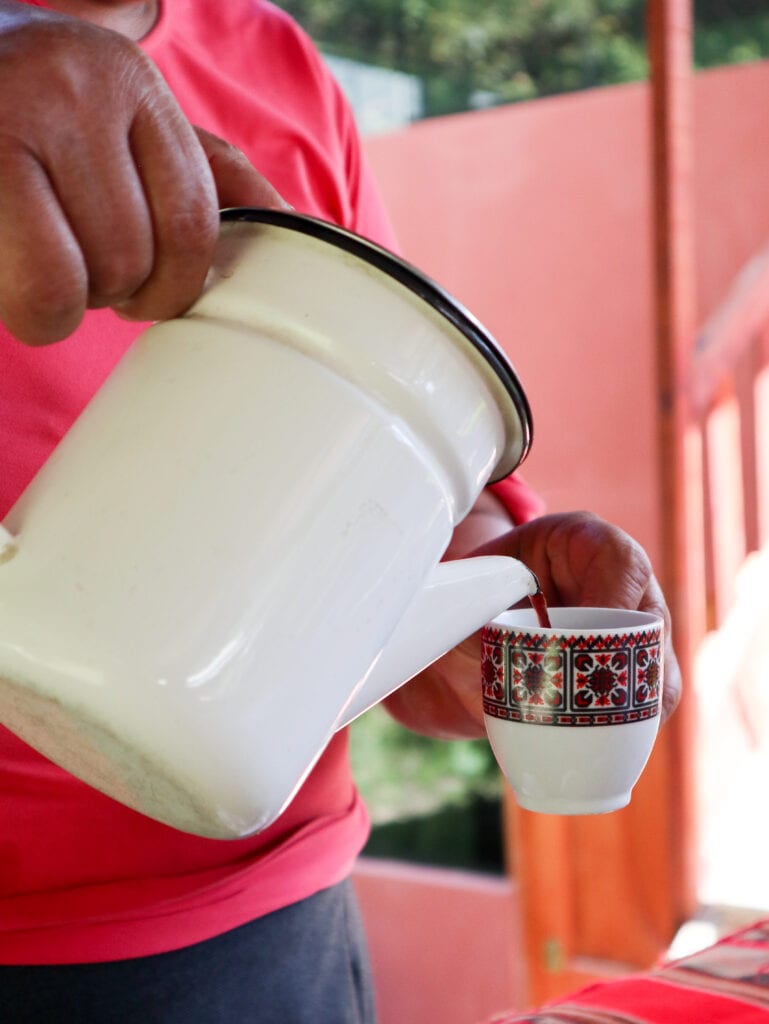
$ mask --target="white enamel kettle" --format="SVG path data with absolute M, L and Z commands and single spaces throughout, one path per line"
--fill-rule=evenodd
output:
M 515 373 L 497 345 L 467 312 L 417 270 L 357 236 L 315 219 L 281 211 L 237 210 L 224 212 L 221 240 L 208 289 L 185 317 L 152 326 L 139 338 L 8 515 L 0 536 L 0 721 L 57 764 L 121 802 L 178 829 L 210 837 L 237 838 L 267 827 L 290 801 L 334 732 L 508 606 L 537 589 L 531 572 L 512 558 L 481 558 L 439 563 L 454 529 L 490 479 L 504 477 L 518 465 L 530 445 L 530 414 Z

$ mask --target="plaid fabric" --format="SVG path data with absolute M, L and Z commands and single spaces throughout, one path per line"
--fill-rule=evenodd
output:
M 568 997 L 528 1014 L 497 1017 L 486 1024 L 769 1024 L 769 918 L 725 937 L 713 946 L 645 973 L 610 982 L 594 984 Z

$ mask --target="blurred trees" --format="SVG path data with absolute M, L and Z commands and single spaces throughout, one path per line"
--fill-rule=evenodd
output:
M 374 707 L 353 723 L 350 729 L 350 748 L 354 776 L 368 807 L 374 828 L 364 853 L 368 855 L 502 874 L 504 867 L 501 797 L 502 779 L 487 740 L 439 741 L 420 736 L 401 727 L 380 707 Z
M 644 24 L 645 0 L 281 0 L 283 5 L 329 53 L 416 74 L 424 83 L 426 117 L 591 87 L 643 79 L 647 72 Z M 695 0 L 696 62 L 701 66 L 754 59 L 769 53 L 769 14 L 765 0 Z

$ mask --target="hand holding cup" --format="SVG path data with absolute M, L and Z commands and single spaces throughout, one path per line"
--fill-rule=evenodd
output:
M 485 627 L 482 634 L 482 689 L 485 726 L 494 754 L 520 805 L 529 810 L 559 814 L 587 814 L 611 812 L 626 805 L 651 753 L 659 727 L 663 679 L 664 629 L 662 619 L 653 613 L 618 609 L 575 607 L 550 609 L 551 629 L 541 627 L 532 608 L 504 612 Z

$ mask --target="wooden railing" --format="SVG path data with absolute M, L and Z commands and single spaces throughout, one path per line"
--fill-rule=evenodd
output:
M 719 628 L 735 600 L 735 584 L 747 554 L 761 549 L 769 538 L 769 246 L 754 256 L 737 277 L 723 302 L 700 331 L 693 353 L 690 380 L 690 407 L 693 424 L 700 433 L 703 456 L 704 573 L 706 594 L 706 624 L 709 629 Z
M 687 866 L 697 834 L 692 797 L 681 791 L 695 771 L 696 753 L 691 727 L 692 666 L 684 672 L 688 695 L 676 731 L 663 733 L 661 746 L 638 786 L 631 807 L 601 819 L 572 819 L 534 815 L 520 810 L 508 796 L 507 839 L 512 871 L 520 885 L 527 964 L 528 1006 L 537 1005 L 588 982 L 648 966 L 659 957 L 697 898 L 694 869 Z M 674 464 L 686 471 L 684 512 L 687 517 L 680 532 L 686 544 L 685 561 L 677 570 L 688 574 L 680 589 L 689 594 L 686 607 L 704 609 L 685 625 L 694 653 L 709 631 L 718 629 L 734 605 L 736 583 L 747 554 L 764 546 L 769 538 L 769 247 L 747 264 L 722 304 L 699 333 L 686 376 L 688 393 L 682 397 L 687 416 L 676 444 L 680 453 Z

